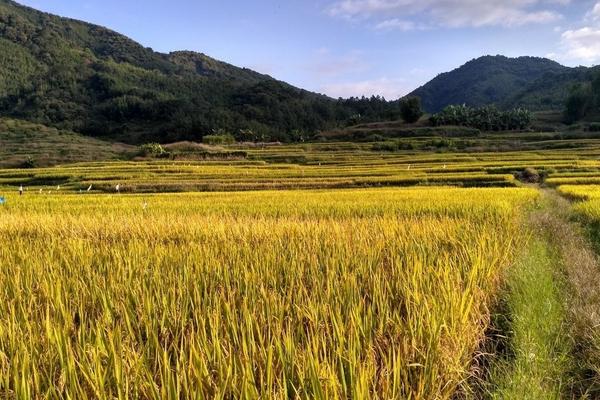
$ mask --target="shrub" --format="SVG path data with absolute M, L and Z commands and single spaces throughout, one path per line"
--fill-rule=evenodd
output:
M 374 134 L 367 136 L 365 139 L 365 141 L 370 142 L 382 142 L 386 140 L 386 139 L 383 135 L 379 134 Z
M 386 141 L 384 142 L 379 142 L 373 143 L 372 147 L 371 147 L 373 151 L 377 151 L 394 152 L 399 151 L 414 150 L 415 146 L 412 142 L 398 141 Z
M 454 137 L 476 137 L 481 135 L 481 131 L 478 129 L 469 127 L 453 126 L 443 126 L 429 129 L 433 129 L 433 133 L 437 136 L 453 138 Z
M 394 152 L 400 150 L 399 143 L 394 141 L 386 141 L 388 142 L 384 142 L 374 143 L 372 146 L 372 150 L 375 151 L 379 151 Z
M 30 156 L 26 156 L 28 157 L 22 162 L 21 167 L 29 169 L 30 168 L 35 168 L 37 165 L 36 161 Z
M 536 169 L 532 168 L 525 168 L 523 171 L 518 174 L 517 178 L 521 181 L 527 183 L 540 183 L 542 180 L 542 176 Z
M 141 155 L 146 156 L 160 157 L 168 154 L 164 148 L 158 143 L 147 143 L 142 145 L 141 145 L 139 149 Z
M 435 138 L 437 139 L 428 140 L 426 143 L 427 146 L 439 149 L 443 149 L 450 148 L 454 145 L 452 141 L 445 138 Z
M 577 123 L 572 123 L 565 129 L 570 132 L 575 132 L 584 130 L 584 126 L 581 125 L 583 124 Z

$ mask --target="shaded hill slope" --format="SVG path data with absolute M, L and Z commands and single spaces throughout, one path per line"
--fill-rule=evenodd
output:
M 339 101 L 300 89 L 248 69 L 236 67 L 195 52 L 159 53 L 113 31 L 96 25 L 43 13 L 8 0 L 0 0 L 0 114 L 29 120 L 64 129 L 136 143 L 154 140 L 164 142 L 188 139 L 197 140 L 215 130 L 223 129 L 235 132 L 245 128 L 264 135 L 286 140 L 294 131 L 314 132 L 343 124 L 358 114 L 368 121 L 394 117 L 395 105 L 377 98 L 347 101 Z
M 572 85 L 585 79 L 591 71 L 587 68 L 568 68 L 546 58 L 527 57 L 511 58 L 501 56 L 485 56 L 471 61 L 450 72 L 441 74 L 428 83 L 412 92 L 411 95 L 421 97 L 425 109 L 429 112 L 437 112 L 451 104 L 464 104 L 476 107 L 493 104 L 502 108 L 513 107 L 523 107 L 535 110 L 557 109 L 562 107 Z

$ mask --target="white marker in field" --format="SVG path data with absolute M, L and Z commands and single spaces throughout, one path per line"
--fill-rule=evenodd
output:
M 117 184 L 115 187 L 116 190 L 119 194 L 120 192 L 120 184 Z
M 92 189 L 92 185 L 90 185 L 87 190 L 87 192 L 90 192 Z
M 61 187 L 62 186 L 58 185 L 57 186 L 56 190 L 59 191 L 60 191 Z

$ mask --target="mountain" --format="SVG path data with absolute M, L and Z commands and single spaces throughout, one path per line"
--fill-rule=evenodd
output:
M 414 91 L 409 95 L 421 97 L 424 108 L 429 112 L 437 112 L 451 104 L 465 104 L 471 106 L 480 106 L 494 104 L 502 108 L 511 107 L 525 107 L 533 110 L 554 109 L 562 108 L 571 86 L 575 83 L 586 79 L 589 73 L 587 67 L 571 68 L 563 66 L 556 62 L 545 58 L 527 57 L 510 58 L 502 56 L 485 56 L 469 61 L 464 65 L 450 72 L 441 74 L 423 86 Z
M 97 25 L 44 13 L 9 0 L 0 0 L 0 117 L 24 120 L 65 131 L 75 132 L 108 140 L 136 144 L 154 141 L 165 143 L 185 140 L 200 141 L 202 137 L 215 132 L 230 132 L 239 136 L 291 141 L 351 125 L 399 119 L 399 104 L 379 97 L 338 99 L 300 89 L 266 75 L 217 60 L 204 54 L 188 51 L 178 51 L 167 54 L 156 52 L 114 31 Z M 548 59 L 529 57 L 509 58 L 501 56 L 486 56 L 470 61 L 456 70 L 440 75 L 410 94 L 421 97 L 426 111 L 436 112 L 451 104 L 478 106 L 494 104 L 502 108 L 522 106 L 534 110 L 561 109 L 571 88 L 575 83 L 588 81 L 595 69 L 566 67 Z
M 198 53 L 183 51 L 166 54 L 159 53 L 107 28 L 41 12 L 8 0 L 0 0 L 0 115 L 26 120 L 66 130 L 132 143 L 141 143 L 150 141 L 169 142 L 181 140 L 199 140 L 205 135 L 221 130 L 235 133 L 241 130 L 253 130 L 256 135 L 281 140 L 292 140 L 297 135 L 304 135 L 339 126 L 355 120 L 366 122 L 397 117 L 397 104 L 387 102 L 380 98 L 339 100 L 306 91 L 245 68 L 239 68 Z
M 565 105 L 566 100 L 575 85 L 590 82 L 600 70 L 599 67 L 579 67 L 575 68 L 568 68 L 561 72 L 545 74 L 540 78 L 530 83 L 505 101 L 503 105 L 507 107 L 515 107 L 519 106 L 528 108 L 532 110 L 563 110 Z
M 256 84 L 265 81 L 274 80 L 270 76 L 261 74 L 246 68 L 240 68 L 232 65 L 212 58 L 204 54 L 188 51 L 177 51 L 169 54 L 168 58 L 171 62 L 192 75 L 196 74 L 206 77 L 227 80 L 241 84 Z

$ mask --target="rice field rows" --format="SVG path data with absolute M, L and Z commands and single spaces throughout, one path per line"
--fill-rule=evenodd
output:
M 559 193 L 568 198 L 574 199 L 576 202 L 573 207 L 574 212 L 583 222 L 596 227 L 600 227 L 600 185 L 563 185 L 558 188 Z
M 89 195 L 7 196 L 7 203 L 0 207 L 0 373 L 0 396 L 7 398 L 122 398 L 178 399 L 183 398 L 448 399 L 470 392 L 468 381 L 475 375 L 475 359 L 480 351 L 506 268 L 512 264 L 523 241 L 522 217 L 540 196 L 535 189 L 387 188 L 383 189 L 132 195 Z
M 558 188 L 559 193 L 568 198 L 573 199 L 577 202 L 573 206 L 574 213 L 585 223 L 600 227 L 600 185 L 580 185 L 574 184 L 572 185 L 563 185 Z
M 377 152 L 367 145 L 337 143 L 284 146 L 247 149 L 248 159 L 201 161 L 151 160 L 78 163 L 49 168 L 0 169 L 0 266 L 0 398 L 115 399 L 215 399 L 398 399 L 515 398 L 531 392 L 552 398 L 575 393 L 570 385 L 600 374 L 600 341 L 591 330 L 596 317 L 595 285 L 573 293 L 569 281 L 586 283 L 597 266 L 592 249 L 588 254 L 577 230 L 570 227 L 550 241 L 572 208 L 555 218 L 544 191 L 519 180 L 525 168 L 540 174 L 544 185 L 575 201 L 572 211 L 593 232 L 600 224 L 600 186 L 590 185 L 600 178 L 600 148 L 472 153 Z M 582 335 L 571 334 L 578 307 L 566 295 L 586 304 Z M 597 349 L 598 353 L 583 352 L 587 370 L 573 372 L 572 349 Z M 506 339 L 506 349 L 489 355 L 493 335 Z M 507 320 L 508 327 L 497 326 L 498 312 Z M 576 269 L 577 262 L 587 268 L 588 279 Z M 535 212 L 544 231 L 530 221 Z M 23 185 L 26 193 L 19 197 L 17 188 Z
M 17 187 L 21 185 L 32 191 L 48 191 L 60 186 L 62 190 L 78 192 L 92 187 L 92 191 L 113 192 L 118 184 L 122 192 L 137 193 L 161 192 L 236 191 L 287 189 L 324 189 L 374 187 L 388 186 L 397 187 L 421 185 L 434 186 L 488 187 L 519 187 L 518 174 L 526 168 L 533 168 L 543 173 L 548 185 L 595 183 L 600 179 L 600 149 L 553 150 L 494 153 L 426 153 L 405 152 L 395 153 L 377 152 L 367 147 L 354 145 L 347 148 L 342 145 L 312 144 L 250 150 L 248 159 L 219 161 L 126 161 L 73 164 L 53 168 L 13 169 L 0 169 L 0 187 Z

